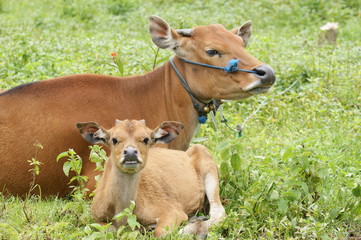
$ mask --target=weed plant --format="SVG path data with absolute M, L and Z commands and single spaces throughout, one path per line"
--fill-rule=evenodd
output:
M 118 76 L 140 74 L 149 71 L 165 62 L 172 54 L 162 49 L 157 55 L 157 50 L 151 42 L 147 27 L 148 15 L 160 15 L 176 28 L 189 28 L 193 26 L 220 23 L 230 29 L 250 19 L 254 22 L 253 35 L 247 51 L 273 67 L 277 76 L 277 83 L 270 93 L 239 101 L 226 102 L 223 106 L 223 112 L 231 129 L 220 122 L 221 118 L 219 114 L 200 127 L 194 142 L 200 142 L 208 147 L 216 158 L 220 168 L 221 190 L 228 216 L 224 222 L 210 232 L 208 239 L 347 239 L 351 237 L 361 237 L 361 94 L 361 60 L 360 1 L 352 0 L 319 1 L 305 0 L 222 1 L 218 0 L 192 1 L 91 0 L 36 0 L 30 1 L 20 0 L 0 1 L 0 88 L 7 89 L 23 83 L 78 73 L 98 73 Z M 26 203 L 26 211 L 30 217 L 24 215 L 24 200 L 16 197 L 0 197 L 0 239 L 78 239 L 151 238 L 151 231 L 140 235 L 137 229 L 126 229 L 120 234 L 108 232 L 94 223 L 89 210 L 89 201 L 78 202 L 73 198 L 69 199 L 29 197 Z M 328 22 L 339 22 L 339 34 L 335 45 L 318 45 L 319 28 Z M 121 63 L 122 71 L 114 67 L 115 61 L 110 52 L 114 52 Z M 242 137 L 238 137 L 233 129 L 238 124 L 243 127 Z M 178 234 L 174 233 L 167 238 L 178 239 Z

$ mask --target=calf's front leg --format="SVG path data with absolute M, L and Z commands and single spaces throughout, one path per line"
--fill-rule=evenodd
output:
M 187 221 L 188 220 L 188 216 L 187 215 L 184 211 L 175 209 L 169 209 L 169 212 L 165 212 L 160 216 L 158 220 L 154 231 L 154 235 L 155 237 L 159 237 L 164 235 L 168 232 L 166 230 L 171 231 L 176 227 L 180 225 L 183 221 Z

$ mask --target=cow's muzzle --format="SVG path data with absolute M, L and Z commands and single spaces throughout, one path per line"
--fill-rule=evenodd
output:
M 253 73 L 258 79 L 246 87 L 244 90 L 247 91 L 252 94 L 266 93 L 271 87 L 274 83 L 276 79 L 273 69 L 269 66 L 265 64 L 263 64 L 258 67 L 253 69 L 256 73 Z
M 262 84 L 268 86 L 273 85 L 276 79 L 274 72 L 274 70 L 269 65 L 263 64 L 258 67 L 253 69 L 256 73 L 254 73 L 261 81 Z

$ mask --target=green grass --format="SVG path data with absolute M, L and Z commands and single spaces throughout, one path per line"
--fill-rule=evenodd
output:
M 64 0 L 0 1 L 0 88 L 7 89 L 22 83 L 77 73 L 96 73 L 119 75 L 117 69 L 111 66 L 110 52 L 117 52 L 123 62 L 126 75 L 140 74 L 152 69 L 155 54 L 147 29 L 147 17 L 154 14 L 163 17 L 175 28 L 189 28 L 193 26 L 220 23 L 230 29 L 249 19 L 254 23 L 253 34 L 248 51 L 256 57 L 272 66 L 277 73 L 277 83 L 270 93 L 244 100 L 224 103 L 223 111 L 230 126 L 243 125 L 243 137 L 238 138 L 235 133 L 219 121 L 220 117 L 216 115 L 217 127 L 211 121 L 201 127 L 195 141 L 205 144 L 212 152 L 220 166 L 221 178 L 221 192 L 226 202 L 227 220 L 211 231 L 209 239 L 346 239 L 350 236 L 361 236 L 361 78 L 360 61 L 361 57 L 360 2 L 355 0 L 317 1 L 222 1 L 214 0 L 193 2 L 188 0 L 178 1 L 82 0 L 76 1 Z M 0 213 L 0 239 L 89 239 L 93 238 L 112 239 L 112 235 L 96 228 L 89 212 L 89 202 L 54 198 L 42 200 L 32 196 L 26 203 L 17 197 L 1 198 Z M 317 44 L 320 26 L 332 21 L 339 22 L 339 35 L 335 46 Z M 164 59 L 172 54 L 161 49 L 159 59 Z M 143 238 L 149 238 L 152 232 L 147 232 Z M 170 238 L 177 239 L 175 232 Z

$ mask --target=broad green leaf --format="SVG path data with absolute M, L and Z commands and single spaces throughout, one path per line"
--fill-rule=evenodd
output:
M 69 182 L 72 183 L 70 182 L 77 181 L 79 178 L 79 176 L 75 176 L 71 178 Z
M 229 159 L 230 153 L 230 151 L 228 147 L 227 147 L 223 149 L 222 149 L 220 153 L 220 155 L 222 159 L 223 161 L 224 159 L 224 161 Z
M 74 155 L 77 153 L 73 150 L 75 149 L 70 149 L 68 150 L 69 154 Z
M 86 234 L 90 234 L 92 231 L 90 227 L 91 226 L 86 225 L 88 226 L 85 226 L 84 231 Z
M 67 161 L 67 163 L 66 161 L 63 165 L 63 171 L 66 176 L 69 177 L 69 174 L 71 166 L 70 162 Z
M 229 175 L 229 170 L 228 163 L 224 162 L 222 162 L 220 166 L 220 168 L 221 176 L 226 177 L 230 176 Z
M 118 221 L 122 219 L 122 218 L 127 214 L 123 211 L 119 213 L 114 216 L 113 219 Z
M 68 152 L 63 152 L 61 153 L 57 156 L 56 161 L 57 161 L 62 158 L 68 156 Z
M 241 166 L 241 160 L 239 155 L 235 153 L 235 154 L 232 155 L 230 160 L 232 168 L 235 170 L 239 170 Z
M 122 233 L 125 229 L 127 227 L 123 225 L 119 227 L 117 231 L 117 236 L 123 235 L 122 234 Z
M 114 240 L 115 238 L 113 233 L 111 232 L 107 232 L 106 235 L 106 239 L 109 240 Z
M 105 224 L 107 225 L 102 225 L 97 223 L 93 223 L 88 225 L 96 229 L 101 232 L 103 232 L 107 229 L 108 229 L 111 224 L 112 223 Z
M 88 181 L 88 177 L 87 176 L 83 176 L 81 175 L 79 176 L 78 177 L 78 181 L 88 182 L 86 181 Z
M 134 231 L 136 226 L 138 226 L 138 221 L 137 223 L 136 217 L 135 215 L 132 215 L 128 216 L 127 222 L 132 230 L 133 231 Z

